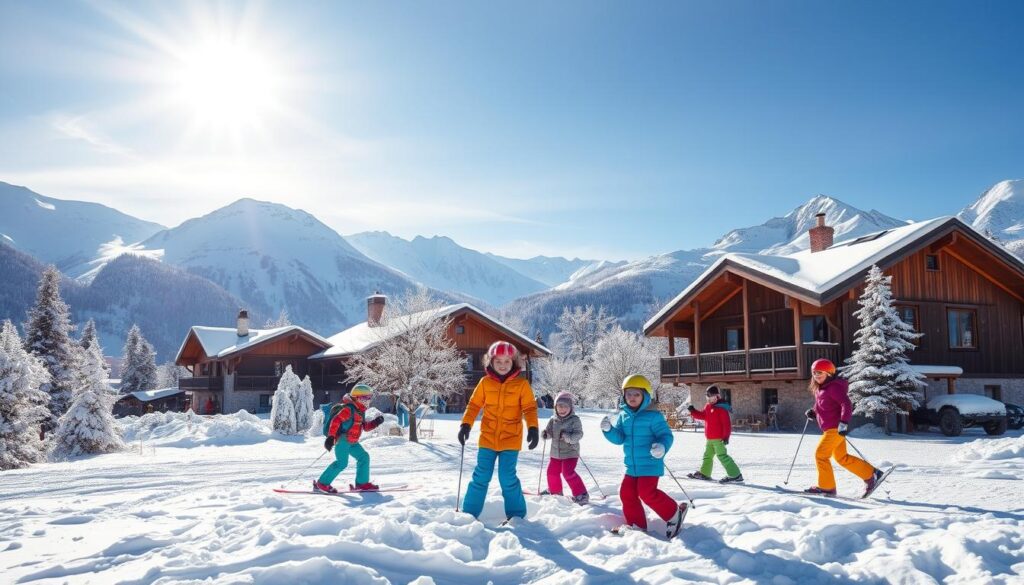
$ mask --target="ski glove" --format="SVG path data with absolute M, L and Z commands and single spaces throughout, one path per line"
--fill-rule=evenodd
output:
M 815 420 L 816 416 L 815 412 L 813 408 L 806 410 L 805 415 L 806 417 L 811 420 Z
M 458 439 L 461 445 L 465 445 L 466 441 L 469 436 L 471 427 L 470 424 L 464 423 L 460 425 L 460 429 L 458 435 Z
M 604 416 L 600 423 L 600 427 L 602 431 L 607 432 L 611 430 L 612 426 L 611 421 L 608 416 Z
M 849 430 L 848 424 L 843 422 L 840 422 L 838 426 L 838 434 L 842 436 L 846 436 L 848 434 Z
M 550 435 L 546 429 L 542 432 L 542 438 L 546 440 L 550 438 Z
M 531 450 L 535 449 L 539 441 L 539 433 L 537 427 L 529 427 L 527 435 L 528 448 Z
M 728 445 L 729 444 L 729 440 L 730 439 L 726 438 L 722 440 L 724 445 Z
M 325 450 L 330 451 L 333 447 L 335 443 L 335 438 L 331 436 L 327 436 L 324 442 L 324 446 Z
M 697 410 L 691 403 L 687 408 L 690 413 L 696 412 Z
M 377 427 L 378 426 L 384 422 L 384 417 L 383 415 L 379 415 L 370 421 L 370 425 L 373 427 Z
M 665 454 L 665 447 L 660 443 L 654 443 L 651 445 L 650 452 L 651 456 L 657 459 L 663 458 Z

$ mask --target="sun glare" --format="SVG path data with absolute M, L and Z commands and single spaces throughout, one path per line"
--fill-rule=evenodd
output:
M 272 61 L 251 48 L 228 42 L 209 42 L 197 46 L 183 56 L 179 70 L 174 73 L 173 85 L 176 89 L 177 102 L 196 118 L 196 122 L 206 126 L 234 129 L 250 125 L 261 125 L 266 117 L 277 107 L 281 85 L 281 80 Z

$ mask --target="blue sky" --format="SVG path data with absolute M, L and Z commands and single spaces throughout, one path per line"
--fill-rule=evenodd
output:
M 821 192 L 857 206 L 912 220 L 956 213 L 996 181 L 1024 177 L 1024 4 L 1017 2 L 751 2 L 683 2 L 351 3 L 329 2 L 206 3 L 2 2 L 0 13 L 0 178 L 54 197 L 92 200 L 171 226 L 247 195 L 306 209 L 343 234 L 379 228 L 403 236 L 446 234 L 467 247 L 518 257 L 540 254 L 620 259 L 707 245 L 728 230 L 782 215 Z

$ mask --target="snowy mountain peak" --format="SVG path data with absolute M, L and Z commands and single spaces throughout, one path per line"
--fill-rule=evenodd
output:
M 972 204 L 960 212 L 959 217 L 982 233 L 988 233 L 1000 238 L 1004 236 L 1015 239 L 1024 237 L 1024 179 L 1001 181 L 986 191 Z

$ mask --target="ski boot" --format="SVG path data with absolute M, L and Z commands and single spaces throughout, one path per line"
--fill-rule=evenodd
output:
M 316 492 L 330 494 L 336 494 L 339 492 L 329 484 L 323 484 L 317 480 L 313 480 L 313 491 Z
M 687 474 L 688 478 L 699 480 L 712 481 L 712 478 L 706 475 L 699 471 L 697 471 Z
M 718 481 L 722 484 L 733 483 L 743 483 L 744 481 L 742 474 L 738 474 L 737 476 L 733 477 L 726 477 Z
M 379 486 L 370 482 L 359 484 L 350 484 L 350 489 L 353 491 L 376 491 L 380 489 Z
M 881 470 L 876 468 L 870 478 L 865 481 L 865 491 L 861 498 L 866 498 L 872 494 L 881 482 L 884 474 Z
M 678 535 L 682 527 L 683 522 L 688 510 L 688 504 L 684 503 L 680 503 L 675 515 L 672 519 L 667 522 L 666 527 L 666 538 L 671 539 Z
M 584 492 L 574 497 L 573 496 L 572 501 L 578 505 L 585 505 L 589 503 L 589 492 Z
M 804 494 L 819 495 L 829 497 L 836 497 L 837 493 L 836 489 L 829 490 L 823 489 L 819 487 L 815 486 L 804 490 Z

